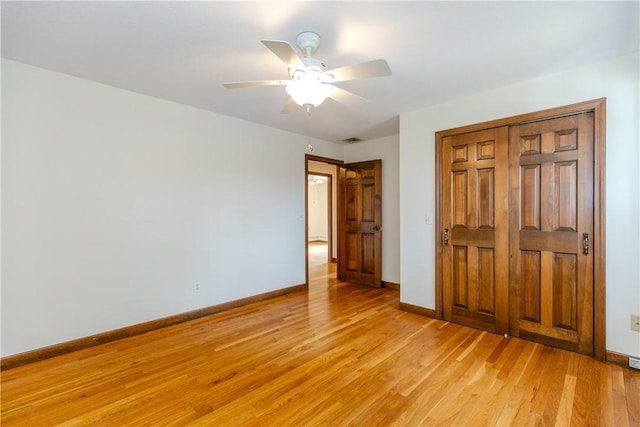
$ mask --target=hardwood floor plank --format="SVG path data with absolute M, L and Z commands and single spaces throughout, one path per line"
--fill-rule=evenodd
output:
M 601 399 L 610 403 L 606 405 L 600 405 L 600 419 L 601 425 L 615 425 L 613 398 L 613 374 L 614 370 L 612 365 L 602 367 L 602 374 L 600 386 L 600 393 Z
M 640 377 L 629 370 L 622 370 L 624 376 L 625 388 L 625 394 L 627 402 L 627 409 L 630 425 L 640 426 L 640 398 L 634 398 L 640 396 Z
M 1 422 L 3 426 L 103 425 L 286 426 L 319 425 L 405 426 L 440 425 L 467 426 L 525 426 L 550 425 L 605 426 L 640 425 L 640 372 L 604 364 L 589 357 L 514 338 L 500 336 L 399 310 L 399 291 L 352 285 L 336 280 L 331 266 L 316 269 L 320 275 L 311 277 L 309 291 L 287 295 L 49 359 L 1 372 Z
M 629 422 L 628 412 L 626 398 L 626 392 L 624 379 L 624 375 L 621 369 L 619 370 L 614 370 L 612 377 L 613 403 L 614 405 L 614 422 L 616 426 L 630 425 Z
M 572 375 L 566 375 L 562 393 L 559 404 L 558 412 L 556 418 L 555 425 L 570 425 L 571 423 L 573 407 L 575 397 L 576 377 Z

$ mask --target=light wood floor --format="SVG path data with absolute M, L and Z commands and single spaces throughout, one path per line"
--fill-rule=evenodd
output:
M 95 425 L 311 426 L 316 425 L 399 426 L 440 425 L 473 426 L 581 425 L 610 426 L 640 425 L 640 374 L 573 353 L 398 311 L 398 291 L 363 287 L 336 281 L 334 264 L 314 267 L 309 292 L 298 293 L 228 311 L 149 333 L 5 371 L 1 376 L 2 426 Z

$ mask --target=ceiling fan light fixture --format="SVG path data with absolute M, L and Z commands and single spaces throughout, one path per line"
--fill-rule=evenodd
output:
M 300 78 L 293 81 L 286 86 L 286 91 L 297 104 L 309 111 L 311 107 L 316 107 L 324 102 L 330 95 L 332 87 L 329 85 L 321 82 L 315 78 Z
M 260 41 L 287 66 L 290 80 L 260 80 L 223 83 L 224 87 L 231 88 L 266 86 L 284 86 L 291 98 L 282 112 L 287 113 L 296 109 L 294 103 L 302 107 L 308 112 L 313 108 L 323 103 L 326 98 L 330 97 L 339 102 L 348 101 L 348 97 L 356 101 L 364 99 L 333 84 L 352 80 L 391 75 L 391 71 L 386 61 L 381 59 L 341 67 L 326 71 L 327 66 L 323 61 L 312 56 L 320 45 L 321 38 L 318 33 L 311 31 L 305 31 L 297 35 L 296 43 L 305 56 L 301 57 L 291 45 L 285 41 L 264 39 Z

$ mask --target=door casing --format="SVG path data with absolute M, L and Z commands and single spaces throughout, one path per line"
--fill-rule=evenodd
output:
M 442 204 L 442 139 L 447 136 L 500 127 L 519 125 L 529 122 L 555 118 L 586 112 L 594 112 L 594 215 L 593 256 L 594 260 L 593 269 L 593 296 L 594 300 L 593 327 L 594 358 L 603 362 L 606 358 L 606 308 L 605 211 L 605 138 L 606 97 L 584 102 L 505 118 L 436 132 L 436 158 L 435 173 L 436 193 L 435 276 L 436 304 L 435 310 L 436 318 L 443 319 L 443 290 L 441 261 L 442 257 L 442 231 L 443 223 L 441 214 Z

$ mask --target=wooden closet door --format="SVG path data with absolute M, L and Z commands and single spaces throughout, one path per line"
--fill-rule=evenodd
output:
M 593 112 L 510 127 L 510 197 L 511 201 L 510 232 L 511 331 L 513 335 L 587 354 L 593 354 L 593 263 L 591 243 L 593 236 L 593 169 Z
M 507 208 L 508 190 L 508 127 L 503 127 L 452 136 L 443 137 L 442 147 L 442 265 L 443 315 L 444 319 L 498 333 L 505 333 L 508 329 L 508 212 Z

